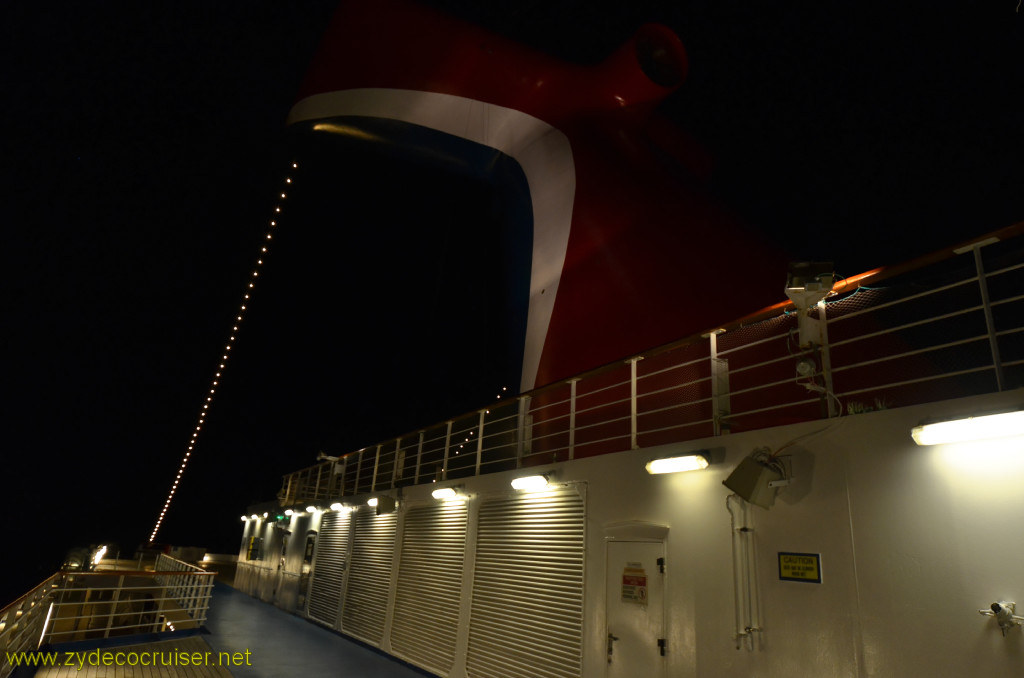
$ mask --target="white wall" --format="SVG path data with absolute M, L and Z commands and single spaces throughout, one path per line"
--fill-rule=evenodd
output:
M 968 415 L 1024 405 L 1024 391 L 1008 392 L 730 435 L 681 444 L 679 449 L 724 448 L 724 460 L 703 471 L 650 477 L 643 468 L 651 453 L 639 450 L 533 469 L 556 469 L 558 482 L 586 482 L 587 542 L 584 676 L 604 677 L 606 664 L 605 585 L 605 539 L 607 527 L 627 520 L 667 525 L 668 650 L 665 676 L 713 678 L 729 675 L 757 677 L 931 676 L 1017 675 L 1024 660 L 1024 639 L 1019 628 L 1003 638 L 993 620 L 977 613 L 996 600 L 1024 601 L 1024 540 L 1020 539 L 1024 508 L 1024 437 L 1009 452 L 981 444 L 917 447 L 910 438 L 910 429 L 926 418 Z M 742 458 L 758 447 L 778 448 L 796 438 L 792 447 L 795 482 L 781 491 L 771 510 L 751 507 L 762 630 L 754 650 L 736 649 L 730 520 L 722 481 Z M 781 551 L 821 553 L 822 584 L 779 581 L 776 554 Z M 508 482 L 523 472 L 496 474 L 458 481 L 474 498 L 470 504 L 471 535 L 481 496 L 510 492 Z M 404 489 L 404 505 L 432 501 L 428 485 Z M 295 523 L 290 553 L 300 553 L 310 521 L 306 517 Z

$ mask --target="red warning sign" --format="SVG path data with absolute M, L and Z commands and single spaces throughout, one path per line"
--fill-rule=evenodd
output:
M 646 605 L 647 601 L 647 575 L 641 563 L 636 562 L 634 563 L 627 563 L 623 571 L 622 578 L 622 591 L 621 598 L 623 602 L 628 602 Z

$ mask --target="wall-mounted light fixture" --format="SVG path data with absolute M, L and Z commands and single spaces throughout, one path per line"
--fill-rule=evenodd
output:
M 707 468 L 709 464 L 709 459 L 702 449 L 701 451 L 683 455 L 655 459 L 648 462 L 645 466 L 646 471 L 650 474 L 664 474 L 700 470 Z
M 914 427 L 911 431 L 911 435 L 916 444 L 924 446 L 948 443 L 968 442 L 1018 436 L 1024 436 L 1024 410 L 1016 411 L 928 423 Z
M 338 502 L 335 502 L 330 505 L 330 509 L 333 511 L 342 511 L 345 507 L 342 503 Z
M 257 520 L 258 518 L 257 514 L 252 514 L 250 517 L 251 520 Z
M 244 521 L 248 521 L 249 519 L 249 517 L 244 515 L 242 517 L 241 515 L 241 520 Z
M 371 498 L 367 500 L 367 505 L 371 507 L 375 507 L 378 506 L 379 500 L 376 496 Z
M 312 514 L 318 511 L 318 507 L 313 505 L 311 505 L 306 507 L 306 512 Z
M 511 486 L 517 490 L 530 491 L 534 492 L 543 490 L 548 487 L 548 480 L 549 474 L 533 475 L 516 478 L 511 481 Z
M 456 487 L 446 487 L 444 488 L 440 488 L 432 491 L 432 498 L 440 500 L 452 500 L 458 497 L 458 493 Z
M 294 510 L 289 508 L 284 511 L 284 515 L 288 516 L 292 516 L 295 512 Z

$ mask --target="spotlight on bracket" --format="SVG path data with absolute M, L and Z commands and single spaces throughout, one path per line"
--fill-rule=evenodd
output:
M 746 501 L 766 509 L 770 508 L 773 504 L 778 487 L 788 485 L 791 480 L 784 464 L 764 448 L 759 448 L 743 459 L 723 482 L 725 486 Z

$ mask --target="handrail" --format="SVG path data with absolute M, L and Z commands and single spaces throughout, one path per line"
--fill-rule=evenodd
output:
M 993 277 L 1024 273 L 1023 221 L 957 246 L 944 249 L 900 266 L 878 269 L 835 283 L 832 296 L 814 311 L 822 328 L 820 342 L 809 349 L 794 349 L 796 316 L 787 300 L 708 333 L 695 335 L 513 398 L 500 401 L 284 476 L 280 505 L 318 504 L 396 487 L 651 446 L 773 425 L 912 403 L 1003 388 L 1001 372 L 1022 364 L 1018 357 L 1000 358 L 999 340 L 1024 330 L 1024 314 L 1016 311 L 1024 296 L 1014 292 L 1024 285 L 1000 279 L 1000 292 L 990 297 Z M 1013 240 L 1012 262 L 1002 255 L 993 271 L 985 271 L 981 258 L 993 243 Z M 911 272 L 943 278 L 926 290 L 901 288 L 900 276 Z M 961 255 L 974 272 L 952 279 L 947 262 Z M 875 395 L 872 403 L 840 402 L 839 396 Z M 992 308 L 1001 308 L 999 323 L 992 324 Z M 894 280 L 898 287 L 863 287 Z M 835 337 L 830 342 L 826 328 L 834 324 Z M 887 370 L 871 369 L 885 361 Z

